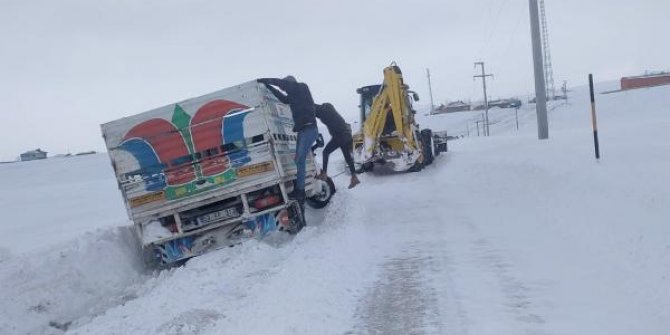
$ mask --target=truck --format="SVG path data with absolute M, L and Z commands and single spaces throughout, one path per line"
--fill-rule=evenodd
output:
M 261 238 L 272 232 L 281 231 L 291 234 L 297 234 L 305 225 L 304 206 L 288 197 L 296 178 L 297 169 L 294 160 L 297 136 L 294 132 L 290 106 L 283 104 L 261 83 L 251 81 L 242 84 L 109 122 L 101 125 L 102 134 L 128 215 L 132 221 L 147 264 L 154 266 L 169 266 L 209 251 L 238 244 L 250 239 Z M 308 156 L 305 190 L 308 204 L 318 208 L 326 206 L 335 192 L 332 180 L 323 181 L 315 178 L 318 171 L 313 152 Z
M 446 151 L 446 147 L 435 145 L 431 129 L 421 129 L 414 117 L 416 113 L 412 106 L 412 101 L 419 101 L 418 93 L 409 90 L 409 86 L 404 83 L 402 72 L 395 62 L 383 70 L 384 78 L 382 85 L 371 85 L 358 88 L 357 92 L 360 96 L 360 118 L 361 130 L 354 135 L 354 152 L 355 162 L 362 172 L 373 170 L 375 165 L 389 165 L 393 171 L 401 172 L 406 171 L 414 172 L 422 170 L 426 166 L 432 163 L 434 158 L 441 151 Z

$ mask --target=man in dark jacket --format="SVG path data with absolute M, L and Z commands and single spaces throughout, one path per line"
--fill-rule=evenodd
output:
M 315 107 L 316 115 L 327 127 L 331 137 L 331 139 L 323 150 L 323 162 L 322 171 L 318 178 L 325 180 L 327 177 L 327 171 L 329 156 L 332 152 L 339 148 L 342 152 L 351 174 L 351 178 L 349 188 L 351 189 L 360 183 L 355 172 L 354 162 L 351 153 L 353 149 L 353 139 L 350 125 L 346 123 L 340 114 L 336 110 L 332 104 L 328 103 L 324 103 Z
M 295 163 L 297 167 L 297 179 L 293 190 L 289 195 L 289 197 L 296 199 L 303 203 L 305 198 L 305 189 L 306 157 L 313 143 L 315 142 L 318 135 L 318 131 L 316 123 L 314 102 L 308 86 L 304 83 L 300 83 L 292 76 L 288 76 L 282 79 L 272 78 L 263 78 L 256 80 L 264 85 L 282 102 L 290 106 L 294 124 L 293 130 L 298 133 L 296 147 Z M 277 86 L 287 94 L 284 94 L 272 86 Z

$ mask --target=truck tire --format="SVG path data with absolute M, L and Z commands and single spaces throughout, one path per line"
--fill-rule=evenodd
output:
M 423 151 L 424 161 L 424 165 L 431 165 L 434 159 L 433 150 L 433 138 L 431 129 L 425 129 L 421 131 L 421 138 Z
M 324 208 L 330 201 L 332 197 L 336 191 L 334 183 L 332 179 L 329 176 L 326 181 L 315 179 L 315 182 L 319 184 L 318 188 L 322 191 L 306 199 L 306 203 L 312 208 L 317 209 Z

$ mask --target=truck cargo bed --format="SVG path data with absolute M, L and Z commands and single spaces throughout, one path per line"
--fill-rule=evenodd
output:
M 137 227 L 138 236 L 150 257 L 164 263 L 170 263 L 199 254 L 207 250 L 235 243 L 242 239 L 264 234 L 273 229 L 295 229 L 295 220 L 301 220 L 302 210 L 286 197 L 297 174 L 294 159 L 297 136 L 292 132 L 293 124 L 290 108 L 278 101 L 264 85 L 253 81 L 103 124 L 101 128 L 118 184 L 129 215 Z M 311 192 L 316 168 L 311 154 L 307 163 L 306 191 Z

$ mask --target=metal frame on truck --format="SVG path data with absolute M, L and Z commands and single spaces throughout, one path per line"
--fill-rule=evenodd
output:
M 283 104 L 263 85 L 253 81 L 101 125 L 106 145 L 129 216 L 133 220 L 148 263 L 171 264 L 217 248 L 234 245 L 251 238 L 261 237 L 274 230 L 283 230 L 296 234 L 304 225 L 304 213 L 300 205 L 287 197 L 296 177 L 294 158 L 297 136 L 292 131 L 293 123 L 289 106 Z M 315 201 L 326 204 L 334 192 L 332 184 L 315 179 L 316 171 L 313 155 L 309 155 L 307 161 L 306 194 Z

